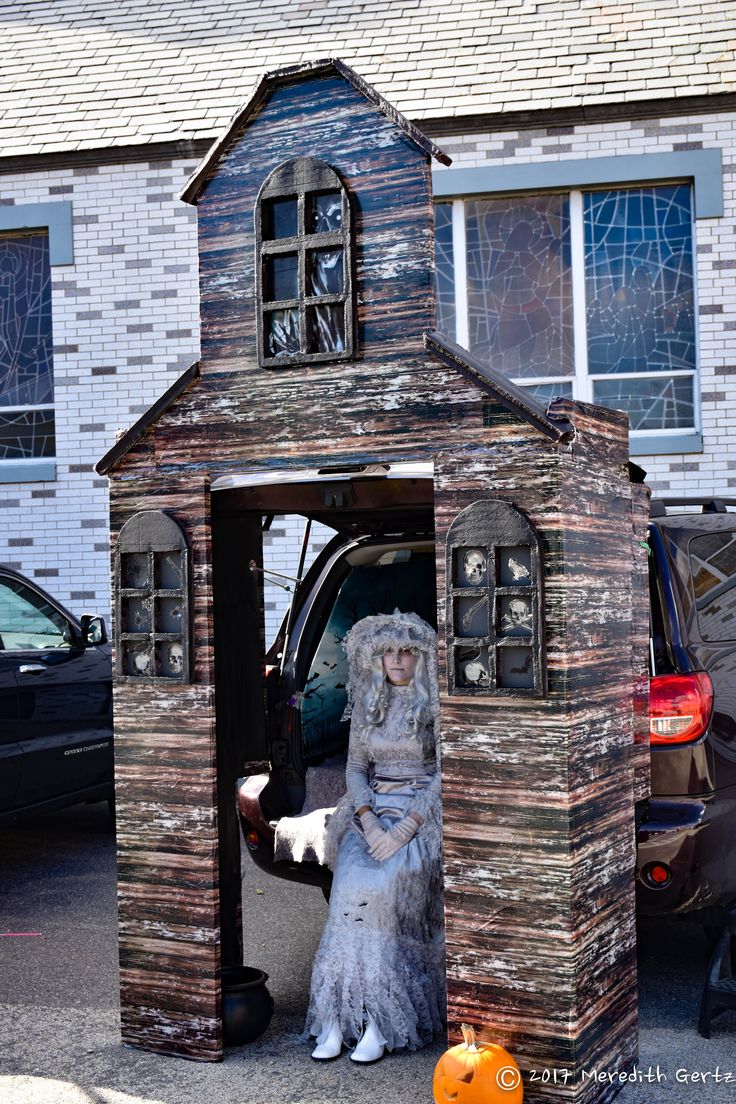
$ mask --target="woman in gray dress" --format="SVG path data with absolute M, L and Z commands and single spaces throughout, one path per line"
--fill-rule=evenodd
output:
M 439 711 L 435 631 L 416 614 L 396 612 L 367 617 L 355 624 L 344 641 L 349 662 L 348 709 L 351 725 L 346 775 L 347 791 L 328 826 L 328 861 L 335 871 L 329 913 L 313 968 L 307 1031 L 318 1039 L 312 1057 L 325 1060 L 339 1056 L 344 1042 L 359 1040 L 350 1057 L 357 1062 L 377 1061 L 386 1050 L 424 1046 L 445 1023 L 445 996 L 440 785 L 437 739 Z

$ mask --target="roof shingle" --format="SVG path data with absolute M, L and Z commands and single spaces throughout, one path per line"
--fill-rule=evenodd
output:
M 504 111 L 734 92 L 736 75 L 733 0 L 346 0 L 200 0 L 183 6 L 179 0 L 0 0 L 0 156 L 160 142 L 172 139 L 209 139 L 220 132 L 266 71 L 327 56 L 340 57 L 402 112 L 418 122 L 469 114 L 501 115 Z M 51 110 L 39 126 L 39 108 Z

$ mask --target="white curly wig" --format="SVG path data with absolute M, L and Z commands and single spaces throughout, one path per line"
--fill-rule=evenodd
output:
M 408 650 L 417 655 L 417 662 L 410 684 L 407 721 L 408 727 L 413 729 L 436 720 L 439 715 L 439 694 L 437 670 L 437 637 L 435 631 L 415 613 L 403 613 L 396 609 L 394 613 L 368 616 L 356 623 L 347 635 L 344 644 L 349 663 L 348 702 L 344 716 L 353 716 L 353 725 L 362 729 L 365 725 L 380 725 L 384 719 L 388 698 L 388 684 L 382 662 L 383 655 L 389 651 Z

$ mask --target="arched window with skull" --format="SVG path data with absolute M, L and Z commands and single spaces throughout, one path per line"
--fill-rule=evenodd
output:
M 468 506 L 453 522 L 448 535 L 447 568 L 447 587 L 448 681 L 451 693 L 471 694 L 543 694 L 545 686 L 543 634 L 541 557 L 537 535 L 527 518 L 512 504 L 498 500 L 485 500 Z
M 134 515 L 122 527 L 117 543 L 115 571 L 116 581 L 116 672 L 119 677 L 140 680 L 162 679 L 180 682 L 189 682 L 189 570 L 188 549 L 184 535 L 174 520 L 161 511 L 146 511 Z

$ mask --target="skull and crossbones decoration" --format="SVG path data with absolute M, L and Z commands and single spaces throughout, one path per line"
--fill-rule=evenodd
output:
M 466 550 L 463 557 L 462 568 L 465 579 L 470 585 L 477 586 L 482 585 L 485 579 L 487 571 L 487 560 L 485 552 L 480 549 L 475 548 Z
M 502 630 L 508 632 L 532 632 L 532 612 L 529 605 L 523 598 L 511 598 L 508 603 L 507 612 L 502 615 L 501 622 Z

